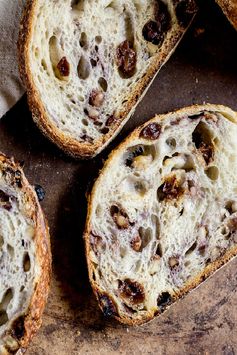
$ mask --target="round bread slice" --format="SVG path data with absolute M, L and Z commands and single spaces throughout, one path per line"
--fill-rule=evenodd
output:
M 28 93 L 28 101 L 35 121 L 44 134 L 66 152 L 76 157 L 91 158 L 100 152 L 118 133 L 134 111 L 137 104 L 161 67 L 168 59 L 190 24 L 197 10 L 195 0 L 99 0 L 61 1 L 28 0 L 22 22 L 19 39 L 19 52 L 20 72 Z
M 170 305 L 186 293 L 197 286 L 205 279 L 224 264 L 237 253 L 237 114 L 229 108 L 217 105 L 204 105 L 186 108 L 164 115 L 157 116 L 137 129 L 111 154 L 94 186 L 88 202 L 88 213 L 85 232 L 86 253 L 91 284 L 100 306 L 105 315 L 114 317 L 124 323 L 133 325 L 145 322 L 164 311 Z
M 11 159 L 6 158 L 4 155 L 0 154 L 0 355 L 15 354 L 23 354 L 31 339 L 41 324 L 41 318 L 49 290 L 49 285 L 51 270 L 51 257 L 49 235 L 48 228 L 35 192 L 26 179 L 20 166 Z

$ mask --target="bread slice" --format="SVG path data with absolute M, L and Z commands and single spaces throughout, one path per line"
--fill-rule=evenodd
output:
M 51 258 L 48 228 L 45 220 L 35 192 L 26 179 L 20 166 L 0 153 L 0 355 L 16 354 L 23 354 L 32 337 L 41 324 L 41 317 L 45 304 L 49 289 L 49 283 L 51 268 Z
M 19 40 L 19 50 L 20 72 L 28 93 L 28 101 L 35 121 L 44 134 L 65 151 L 75 157 L 90 158 L 99 153 L 119 131 L 134 111 L 135 107 L 161 67 L 166 62 L 189 25 L 197 10 L 194 0 L 105 0 L 55 1 L 31 0 L 27 3 L 22 22 Z
M 237 29 L 237 1 L 235 0 L 216 0 L 217 4 L 221 7 L 224 13 L 227 17 L 233 26 Z
M 187 292 L 196 287 L 237 253 L 237 114 L 227 107 L 216 105 L 205 105 L 188 107 L 172 113 L 157 116 L 137 129 L 111 154 L 94 186 L 88 202 L 88 213 L 85 232 L 86 251 L 90 280 L 101 309 L 108 316 L 113 316 L 121 322 L 133 325 L 143 323 L 158 315 Z

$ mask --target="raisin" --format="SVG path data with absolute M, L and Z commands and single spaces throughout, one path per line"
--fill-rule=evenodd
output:
M 107 126 L 111 126 L 116 120 L 117 119 L 114 115 L 110 115 L 112 116 L 109 116 L 107 120 L 105 125 Z
M 16 319 L 12 325 L 12 333 L 15 338 L 19 340 L 24 336 L 25 332 L 25 328 L 24 324 L 25 318 L 26 317 L 22 316 L 17 319 Z
M 8 211 L 10 211 L 12 207 L 12 205 L 10 201 L 10 196 L 5 193 L 4 191 L 0 190 L 0 206 L 7 210 Z
M 130 279 L 126 279 L 123 281 L 119 281 L 119 290 L 122 297 L 126 299 L 132 304 L 138 304 L 143 302 L 145 298 L 145 294 L 143 286 L 139 284 L 139 283 L 135 281 L 131 281 Z
M 5 193 L 4 191 L 0 190 L 0 201 L 1 203 L 8 202 L 10 197 L 10 196 Z
M 159 138 L 161 131 L 161 126 L 157 123 L 151 123 L 144 127 L 140 133 L 140 137 L 143 138 L 153 140 L 155 140 Z
M 168 305 L 171 304 L 172 300 L 172 298 L 170 294 L 168 293 L 170 292 L 162 292 L 159 296 L 157 300 L 157 305 L 162 313 Z
M 156 22 L 160 25 L 161 29 L 163 32 L 167 32 L 171 27 L 171 17 L 168 9 L 166 4 L 162 1 L 157 1 L 157 4 L 155 12 L 155 18 Z
M 126 212 L 119 208 L 115 205 L 113 205 L 112 207 L 111 205 L 110 213 L 114 221 L 119 229 L 128 229 L 131 224 L 129 220 L 129 218 Z
M 124 77 L 131 77 L 134 73 L 135 70 L 137 57 L 136 52 L 132 47 L 132 46 L 128 40 L 125 40 L 117 47 L 116 52 L 116 62 L 119 70 Z
M 160 28 L 156 21 L 150 20 L 144 26 L 142 32 L 143 36 L 146 41 L 150 42 L 155 45 L 157 45 L 162 42 L 164 38 L 164 34 L 160 31 Z
M 89 143 L 93 143 L 93 138 L 92 138 L 89 136 L 85 134 L 80 137 L 83 141 L 85 141 Z
M 161 1 L 158 1 L 157 4 L 155 12 L 155 21 L 153 20 L 149 20 L 144 26 L 142 32 L 143 36 L 146 41 L 150 42 L 155 45 L 161 44 L 163 42 L 165 34 L 170 28 L 171 26 L 171 17 L 168 10 L 166 5 Z
M 140 250 L 142 243 L 142 241 L 140 235 L 135 235 L 137 236 L 133 237 L 130 243 L 131 246 L 134 251 L 138 252 Z
M 227 225 L 231 234 L 232 233 L 236 231 L 237 231 L 237 218 L 233 218 L 229 220 Z
M 111 317 L 116 315 L 117 314 L 117 310 L 113 302 L 109 296 L 105 294 L 101 294 L 103 295 L 98 295 L 100 305 L 102 309 L 103 313 L 105 317 Z
M 184 192 L 183 188 L 177 180 L 175 176 L 170 176 L 172 177 L 167 178 L 165 182 L 159 187 L 157 193 L 159 201 L 169 200 L 176 199 Z
M 187 27 L 188 25 L 191 21 L 194 15 L 197 11 L 196 5 L 194 0 L 180 0 L 176 7 L 176 14 L 179 24 L 183 27 Z
M 100 107 L 102 104 L 104 100 L 104 93 L 103 95 L 102 91 L 98 90 L 92 90 L 92 91 L 89 98 L 89 103 L 91 106 Z
M 144 148 L 141 146 L 138 146 L 134 147 L 132 151 L 130 151 L 125 161 L 125 165 L 129 167 L 131 167 L 133 163 L 135 157 L 136 158 L 138 156 L 142 155 L 144 152 Z
M 202 142 L 199 147 L 198 150 L 199 148 L 199 150 L 202 154 L 205 161 L 207 165 L 213 160 L 213 148 L 212 146 L 207 144 L 203 142 Z
M 45 191 L 41 185 L 37 184 L 33 186 L 35 187 L 34 188 L 37 195 L 38 199 L 40 202 L 44 200 L 45 195 Z
M 67 60 L 65 56 L 64 57 L 63 56 L 57 65 L 57 69 L 59 70 L 61 76 L 65 77 L 69 76 L 70 72 L 70 65 Z

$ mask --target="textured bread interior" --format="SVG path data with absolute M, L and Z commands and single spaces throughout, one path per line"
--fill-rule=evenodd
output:
M 105 315 L 116 315 L 124 320 L 145 320 L 160 312 L 177 297 L 186 286 L 195 282 L 196 277 L 205 271 L 206 267 L 210 265 L 235 247 L 237 242 L 237 136 L 236 113 L 209 106 L 201 110 L 198 106 L 188 114 L 184 110 L 153 120 L 153 133 L 159 128 L 161 132 L 156 140 L 143 135 L 150 131 L 136 130 L 112 155 L 93 189 L 88 224 L 88 258 L 91 281 Z
M 166 4 L 170 18 L 170 27 L 160 45 L 155 45 L 145 40 L 142 33 L 143 26 L 150 20 L 154 18 L 158 0 L 113 0 L 47 1 L 39 0 L 35 2 L 32 34 L 28 50 L 29 56 L 29 67 L 31 75 L 49 121 L 55 127 L 68 136 L 80 142 L 94 143 L 101 139 L 110 129 L 108 122 L 120 112 L 127 101 L 152 64 L 155 56 L 160 53 L 165 59 L 169 54 L 164 52 L 169 42 L 175 37 L 180 37 L 179 32 L 182 27 L 177 21 L 173 1 L 165 0 L 160 2 Z M 126 78 L 118 69 L 116 61 L 116 51 L 119 45 L 125 40 L 129 41 L 136 53 L 136 66 L 134 72 Z M 67 61 L 66 76 L 59 73 L 58 65 L 63 57 Z M 90 98 L 93 92 L 100 95 L 98 104 L 90 105 Z
M 27 215 L 26 211 L 30 210 L 29 203 L 22 192 L 17 187 L 13 187 L 10 182 L 7 170 L 2 171 L 2 164 L 0 167 L 0 354 L 5 354 L 3 346 L 6 340 L 5 335 L 12 327 L 13 321 L 24 315 L 29 305 L 34 289 L 34 281 L 38 274 L 38 269 L 36 261 L 34 239 L 35 227 L 34 223 Z M 12 341 L 9 347 L 13 346 Z

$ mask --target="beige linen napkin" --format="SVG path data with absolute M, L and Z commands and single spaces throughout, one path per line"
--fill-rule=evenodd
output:
M 25 93 L 19 78 L 17 58 L 17 40 L 21 13 L 23 8 L 24 0 L 0 0 L 0 118 L 20 99 L 20 97 Z

